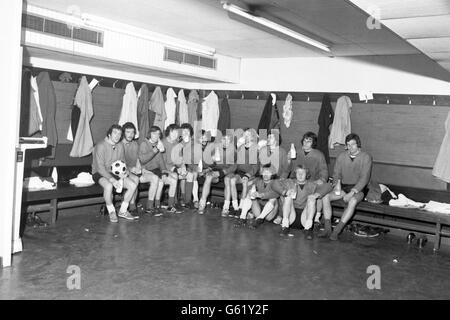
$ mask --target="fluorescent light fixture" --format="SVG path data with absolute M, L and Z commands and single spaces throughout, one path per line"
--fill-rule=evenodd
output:
M 279 32 L 295 39 L 301 41 L 317 48 L 327 52 L 331 52 L 329 47 L 321 42 L 317 41 L 283 26 L 262 17 L 258 17 L 251 14 L 237 6 L 227 3 L 223 3 L 223 8 L 228 11 L 235 14 L 247 19 L 255 22 L 267 27 L 275 31 Z
M 144 29 L 113 21 L 100 17 L 88 14 L 82 14 L 82 19 L 85 26 L 101 29 L 105 29 L 119 33 L 141 38 L 144 39 L 161 43 L 169 47 L 181 49 L 190 52 L 199 53 L 199 54 L 211 56 L 215 54 L 216 50 L 210 47 L 200 45 L 172 37 L 157 33 Z

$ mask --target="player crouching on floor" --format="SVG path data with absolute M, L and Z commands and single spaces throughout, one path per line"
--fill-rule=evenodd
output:
M 305 235 L 306 239 L 311 240 L 313 239 L 313 221 L 316 210 L 316 201 L 324 196 L 331 190 L 331 186 L 326 183 L 319 185 L 310 180 L 309 171 L 304 165 L 297 165 L 294 170 L 295 174 L 295 179 L 289 179 L 284 181 L 284 185 L 288 190 L 282 198 L 283 208 L 283 216 L 281 225 L 282 227 L 280 235 L 285 236 L 289 235 L 290 227 L 292 228 L 305 229 Z M 296 209 L 298 209 L 302 214 L 297 214 Z
M 250 218 L 254 215 L 255 219 L 249 226 L 251 228 L 256 228 L 264 222 L 264 220 L 271 221 L 277 216 L 278 208 L 278 198 L 283 195 L 286 195 L 287 189 L 282 184 L 280 180 L 275 178 L 274 172 L 278 170 L 269 164 L 268 164 L 261 167 L 260 171 L 261 173 L 261 177 L 257 177 L 254 181 L 254 183 L 243 202 L 239 220 L 235 223 L 235 227 L 245 226 Z M 247 214 L 251 208 L 253 214 Z

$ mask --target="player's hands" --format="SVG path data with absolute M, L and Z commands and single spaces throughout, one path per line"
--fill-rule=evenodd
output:
M 351 198 L 352 198 L 354 194 L 352 190 L 351 192 L 348 193 L 343 196 L 344 203 L 345 202 L 349 202 Z
M 293 198 L 296 194 L 296 190 L 294 189 L 289 189 L 286 194 L 287 197 L 289 197 Z

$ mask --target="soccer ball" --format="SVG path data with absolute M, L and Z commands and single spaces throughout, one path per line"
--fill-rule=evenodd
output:
M 115 175 L 121 178 L 123 178 L 127 176 L 128 174 L 126 164 L 121 160 L 115 160 L 111 165 L 111 172 Z

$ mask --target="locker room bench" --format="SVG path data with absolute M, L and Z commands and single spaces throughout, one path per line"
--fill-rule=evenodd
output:
M 376 204 L 363 201 L 357 207 L 353 220 L 371 224 L 419 232 L 434 235 L 434 250 L 438 250 L 440 247 L 441 236 L 450 237 L 450 229 L 446 227 L 450 226 L 450 214 L 434 213 L 419 209 L 405 208 L 399 208 L 381 204 Z M 418 202 L 427 202 L 431 200 L 442 202 L 450 203 L 450 192 L 446 191 L 432 190 L 392 185 L 388 187 L 396 194 L 402 193 L 407 197 Z M 333 216 L 341 217 L 345 204 L 343 201 L 336 201 L 332 203 L 333 208 L 338 210 L 333 210 Z M 211 193 L 216 196 L 223 196 L 223 192 L 224 184 L 221 182 L 211 186 L 213 190 Z

